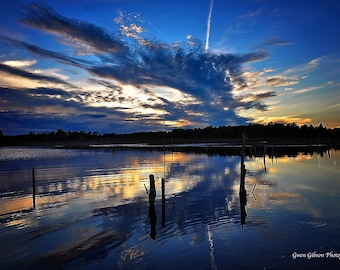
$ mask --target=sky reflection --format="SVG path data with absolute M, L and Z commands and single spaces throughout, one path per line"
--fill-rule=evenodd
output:
M 340 152 L 331 150 L 330 155 L 300 155 L 269 158 L 257 157 L 245 157 L 246 172 L 245 181 L 247 196 L 245 225 L 241 228 L 241 212 L 239 195 L 240 181 L 240 157 L 171 152 L 143 151 L 73 150 L 59 158 L 39 155 L 35 149 L 33 157 L 22 160 L 15 158 L 3 159 L 1 163 L 0 239 L 6 241 L 13 239 L 9 248 L 0 248 L 2 266 L 25 265 L 29 262 L 29 267 L 56 265 L 65 268 L 115 267 L 129 269 L 138 265 L 142 269 L 156 265 L 169 270 L 177 264 L 184 268 L 194 261 L 194 266 L 206 268 L 238 268 L 246 263 L 245 257 L 249 256 L 255 266 L 264 268 L 282 265 L 291 266 L 290 255 L 293 251 L 320 248 L 336 250 L 339 233 L 339 214 L 340 184 L 338 180 Z M 148 197 L 150 173 L 155 176 L 156 198 L 154 204 L 155 221 L 151 220 Z M 32 209 L 31 169 L 35 165 L 37 186 L 36 209 Z M 161 197 L 161 178 L 165 178 L 165 204 L 163 209 Z M 260 246 L 261 250 L 247 255 L 246 251 Z M 298 242 L 299 237 L 307 238 L 305 244 Z M 227 256 L 222 250 L 228 250 Z
M 340 172 L 337 162 L 339 162 L 339 151 L 332 151 L 331 156 L 325 156 L 321 159 L 320 154 L 308 155 L 300 155 L 296 157 L 283 157 L 271 160 L 267 158 L 267 171 L 264 170 L 263 159 L 249 160 L 246 165 L 248 170 L 247 184 L 253 188 L 256 183 L 255 192 L 256 200 L 250 201 L 249 207 L 253 206 L 257 208 L 260 205 L 267 208 L 275 208 L 280 205 L 292 210 L 300 212 L 308 212 L 316 217 L 333 218 L 339 217 L 338 201 L 340 197 L 340 183 L 337 179 Z

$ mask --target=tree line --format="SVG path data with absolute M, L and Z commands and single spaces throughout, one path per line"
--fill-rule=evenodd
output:
M 66 131 L 59 129 L 55 132 L 32 133 L 12 136 L 6 135 L 0 131 L 0 145 L 53 145 L 60 144 L 65 145 L 82 146 L 90 144 L 139 143 L 164 144 L 177 143 L 221 142 L 236 141 L 242 140 L 242 133 L 246 133 L 248 140 L 254 141 L 258 140 L 272 142 L 286 142 L 307 143 L 311 144 L 320 143 L 335 144 L 339 145 L 340 139 L 340 128 L 326 128 L 322 123 L 318 126 L 308 125 L 299 126 L 294 123 L 289 124 L 273 123 L 267 125 L 257 124 L 252 124 L 237 126 L 225 126 L 188 129 L 174 129 L 170 131 L 160 131 L 138 132 L 125 134 L 107 133 L 101 134 L 97 132 L 73 131 Z

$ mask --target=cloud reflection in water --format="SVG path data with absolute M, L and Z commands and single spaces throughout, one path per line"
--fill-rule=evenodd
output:
M 247 217 L 245 226 L 242 230 L 239 194 L 240 172 L 240 157 L 185 153 L 166 153 L 154 151 L 141 151 L 73 150 L 72 154 L 57 157 L 35 156 L 19 164 L 17 158 L 2 161 L 1 179 L 5 179 L 1 184 L 1 214 L 0 239 L 6 239 L 11 235 L 16 246 L 20 246 L 21 259 L 15 262 L 19 264 L 31 261 L 46 266 L 57 261 L 61 267 L 95 264 L 105 267 L 115 265 L 122 268 L 130 268 L 138 264 L 141 268 L 160 263 L 156 258 L 161 258 L 161 265 L 174 267 L 174 256 L 183 268 L 199 253 L 196 264 L 209 269 L 212 262 L 218 267 L 227 267 L 224 250 L 240 251 L 254 243 L 260 244 L 268 253 L 267 257 L 274 252 L 290 252 L 296 240 L 288 235 L 293 228 L 298 234 L 305 234 L 298 229 L 302 226 L 311 234 L 316 228 L 327 244 L 332 248 L 334 239 L 326 229 L 335 234 L 337 226 L 332 220 L 338 217 L 339 210 L 336 202 L 339 197 L 339 183 L 335 180 L 339 172 L 338 164 L 339 152 L 332 152 L 332 156 L 321 159 L 317 156 L 278 157 L 272 160 L 268 159 L 265 171 L 262 157 L 246 157 L 245 164 L 247 171 L 245 179 L 247 194 Z M 145 187 L 149 188 L 149 174 L 154 174 L 156 195 L 154 206 L 157 221 L 152 225 L 150 218 L 148 197 Z M 36 167 L 37 188 L 36 209 L 32 211 L 32 204 L 30 171 L 32 166 Z M 1 249 L 4 265 L 13 264 L 18 251 L 13 247 L 6 250 Z M 162 225 L 161 180 L 165 176 L 165 224 Z M 231 253 L 227 257 L 231 265 L 237 265 L 236 259 L 241 253 Z M 153 225 L 155 231 L 154 241 L 149 234 Z M 286 244 L 280 241 L 284 235 L 288 240 Z M 267 258 L 268 265 L 276 265 Z M 275 227 L 280 226 L 280 236 Z M 313 243 L 310 237 L 309 244 Z

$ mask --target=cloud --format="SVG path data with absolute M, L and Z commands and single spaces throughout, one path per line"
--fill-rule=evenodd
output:
M 135 25 L 137 24 L 131 24 L 127 26 L 126 25 L 122 25 L 119 30 L 124 36 L 129 37 L 134 37 L 132 38 L 138 39 L 140 34 L 144 32 L 143 28 L 140 26 Z
M 255 95 L 253 95 L 254 100 L 262 100 L 262 99 L 276 96 L 276 92 L 272 91 L 268 91 L 270 92 L 266 92 Z
M 67 98 L 71 96 L 67 91 L 60 89 L 38 88 L 28 89 L 30 88 L 20 89 L 16 89 L 8 87 L 0 87 L 2 99 L 2 109 L 7 111 L 20 110 L 24 113 L 33 113 L 37 112 L 39 106 L 69 106 L 70 103 L 65 100 Z M 57 113 L 63 114 L 66 111 L 61 111 Z
M 268 52 L 261 50 L 253 53 L 244 54 L 241 58 L 243 63 L 254 62 L 261 61 L 269 57 L 271 55 Z
M 284 78 L 281 76 L 277 76 L 275 77 L 271 77 L 266 80 L 266 83 L 271 87 L 287 86 L 291 85 L 298 84 L 298 81 L 296 80 L 292 80 L 288 81 Z
M 304 89 L 299 89 L 293 92 L 296 94 L 303 94 L 317 90 L 322 88 L 325 86 L 311 86 L 313 87 L 302 88 Z
M 0 63 L 0 74 L 2 73 L 4 77 L 0 80 L 1 81 L 6 81 L 6 80 L 8 76 L 19 78 L 23 78 L 35 81 L 43 82 L 48 83 L 60 84 L 65 86 L 72 87 L 72 85 L 67 82 L 52 76 L 49 76 L 33 73 L 25 70 Z
M 261 48 L 269 46 L 282 46 L 291 45 L 294 43 L 287 41 L 285 41 L 278 37 L 274 37 L 265 40 L 258 44 L 255 48 Z
M 130 24 L 122 28 L 120 35 L 109 33 L 105 29 L 89 23 L 64 17 L 49 8 L 36 4 L 27 8 L 21 21 L 25 25 L 60 37 L 56 41 L 73 47 L 78 55 L 66 50 L 62 52 L 48 50 L 38 45 L 0 35 L 0 39 L 10 47 L 20 48 L 33 54 L 39 60 L 34 60 L 38 64 L 40 59 L 59 62 L 67 70 L 71 67 L 87 73 L 83 83 L 71 79 L 67 82 L 59 77 L 32 73 L 23 66 L 17 67 L 1 64 L 0 69 L 4 73 L 35 81 L 58 84 L 53 88 L 40 85 L 30 88 L 6 91 L 8 97 L 16 94 L 31 103 L 31 109 L 22 103 L 14 102 L 12 107 L 8 106 L 7 110 L 19 114 L 19 109 L 24 110 L 35 119 L 35 114 L 67 119 L 65 125 L 77 124 L 80 120 L 69 120 L 79 114 L 84 123 L 93 126 L 91 117 L 86 120 L 86 116 L 102 115 L 98 120 L 105 129 L 112 130 L 112 124 L 116 128 L 135 130 L 157 129 L 164 123 L 171 125 L 193 127 L 212 125 L 216 126 L 245 123 L 247 119 L 237 114 L 237 109 L 241 108 L 246 109 L 255 108 L 259 110 L 266 110 L 265 100 L 276 95 L 271 91 L 263 91 L 259 93 L 249 93 L 242 97 L 235 97 L 233 90 L 239 86 L 247 87 L 247 81 L 243 68 L 244 64 L 260 61 L 269 57 L 268 52 L 261 50 L 245 54 L 215 53 L 205 51 L 201 41 L 189 36 L 186 43 L 168 44 L 155 39 L 151 40 L 143 37 L 143 29 L 136 24 Z M 278 80 L 268 81 L 273 85 L 278 85 Z M 80 51 L 78 44 L 85 49 Z M 57 112 L 64 111 L 65 116 Z M 126 121 L 130 124 L 127 128 Z
M 312 120 L 313 119 L 307 118 L 298 117 L 294 115 L 284 115 L 286 116 L 272 117 L 257 117 L 253 122 L 258 124 L 262 124 L 266 125 L 271 122 L 276 123 L 282 123 L 284 124 L 295 123 L 298 125 L 311 124 Z
M 308 68 L 312 68 L 318 66 L 320 62 L 322 59 L 322 57 L 321 57 L 314 59 L 310 61 L 307 65 Z
M 47 88 L 29 89 L 17 89 L 0 87 L 0 91 L 2 100 L 1 105 L 1 109 L 0 126 L 5 127 L 14 134 L 21 133 L 49 131 L 53 131 L 61 127 L 67 130 L 84 130 L 84 126 L 89 130 L 94 131 L 100 129 L 101 131 L 106 130 L 112 130 L 112 125 L 118 128 L 122 131 L 128 132 L 124 119 L 134 114 L 124 113 L 107 108 L 96 108 L 87 106 L 83 103 L 75 101 L 69 98 L 74 97 L 75 93 L 70 93 L 62 89 L 51 89 Z
M 285 74 L 291 74 L 305 76 L 305 74 L 310 72 L 318 67 L 323 59 L 323 57 L 319 57 L 311 60 L 305 64 L 296 66 L 287 70 L 282 73 Z
M 65 99 L 66 99 L 72 96 L 72 93 L 69 92 L 62 89 L 52 88 L 46 88 L 40 87 L 42 88 L 37 88 L 33 90 L 35 91 L 30 94 L 40 96 L 44 95 L 50 97 L 48 98 L 55 97 L 59 97 Z
M 263 103 L 263 100 L 269 98 L 277 96 L 276 92 L 272 91 L 267 91 L 262 93 L 254 94 L 246 92 L 241 95 L 240 95 L 235 98 L 241 102 L 242 102 L 243 106 L 237 108 L 238 110 L 245 109 L 256 109 L 260 111 L 266 111 L 267 109 L 267 105 Z
M 67 18 L 57 13 L 51 9 L 38 4 L 29 5 L 26 12 L 21 20 L 22 23 L 28 26 L 36 28 L 59 37 L 66 43 L 77 49 L 77 52 L 81 54 L 96 53 L 119 52 L 126 52 L 126 48 L 121 40 L 115 36 L 109 34 L 102 28 L 92 24 L 79 20 Z
M 32 61 L 26 60 L 8 60 L 10 61 L 6 61 L 2 62 L 2 64 L 13 67 L 20 68 L 32 66 L 32 65 L 36 64 L 37 61 L 35 60 L 30 60 Z
M 10 38 L 6 36 L 4 36 L 0 34 L 0 39 L 1 39 L 10 47 L 15 47 L 26 50 L 40 57 L 53 59 L 61 63 L 74 66 L 77 67 L 84 68 L 87 66 L 91 66 L 94 62 L 74 57 L 67 56 L 67 55 L 49 50 L 44 49 L 38 46 L 31 44 L 27 42 Z

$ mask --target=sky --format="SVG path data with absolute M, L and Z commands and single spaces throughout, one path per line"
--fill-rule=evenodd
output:
M 0 130 L 7 135 L 49 132 L 58 130 L 109 133 L 128 133 L 142 131 L 168 131 L 178 128 L 202 128 L 210 126 L 280 123 L 323 125 L 330 128 L 340 127 L 340 38 L 339 34 L 340 18 L 340 2 L 336 0 L 275 0 L 195 0 L 68 0 L 48 1 L 0 0 Z

